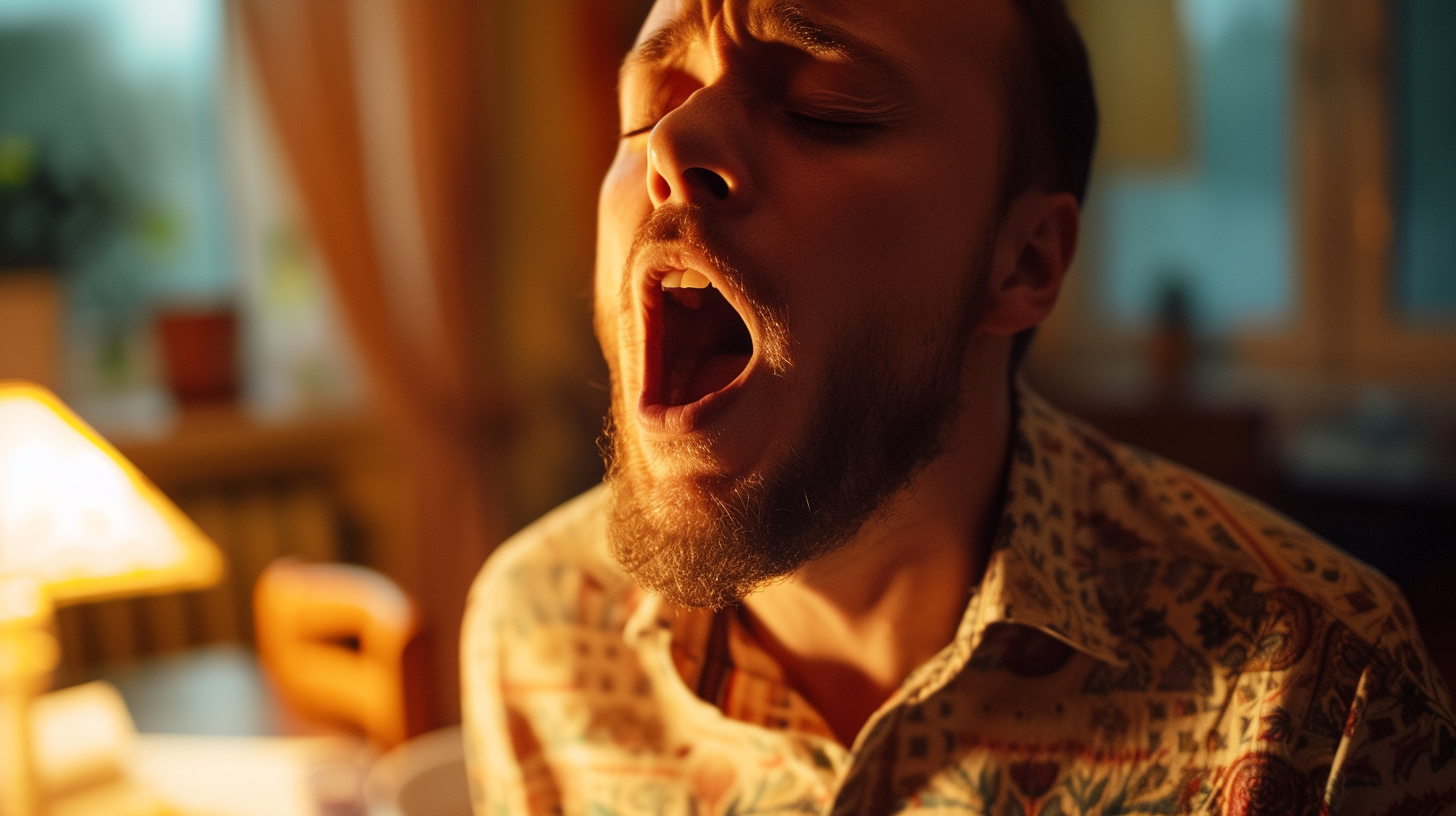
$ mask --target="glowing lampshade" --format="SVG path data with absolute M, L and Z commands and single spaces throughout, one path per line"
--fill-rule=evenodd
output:
M 20 575 L 36 579 L 56 603 L 201 587 L 216 582 L 222 571 L 222 558 L 211 541 L 117 451 L 46 389 L 22 381 L 0 381 L 0 577 Z

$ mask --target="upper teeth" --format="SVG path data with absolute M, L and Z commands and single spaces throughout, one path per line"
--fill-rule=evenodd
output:
M 671 270 L 662 279 L 662 288 L 680 288 L 699 289 L 706 288 L 711 285 L 709 279 L 702 273 L 696 270 L 691 269 L 687 270 Z

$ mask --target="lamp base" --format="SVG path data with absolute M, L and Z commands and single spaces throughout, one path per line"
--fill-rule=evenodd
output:
M 48 687 L 59 656 L 59 649 L 53 636 L 43 629 L 24 626 L 0 626 L 0 814 L 7 816 L 37 816 L 40 812 L 40 797 L 33 760 L 30 720 L 30 702 Z

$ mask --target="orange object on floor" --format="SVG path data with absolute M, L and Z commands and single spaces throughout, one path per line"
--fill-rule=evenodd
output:
M 358 726 L 383 749 L 401 743 L 409 734 L 405 687 L 405 651 L 417 629 L 417 616 L 411 600 L 389 578 L 363 567 L 340 564 L 308 564 L 287 557 L 273 562 L 259 577 L 254 591 L 257 648 L 265 670 L 277 686 L 280 696 L 301 714 Z

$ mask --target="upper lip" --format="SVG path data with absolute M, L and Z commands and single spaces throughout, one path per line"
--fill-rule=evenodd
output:
M 642 303 L 651 304 L 660 294 L 662 280 L 668 272 L 675 270 L 694 270 L 702 273 L 734 309 L 747 327 L 755 349 L 759 347 L 760 337 L 754 314 L 740 290 L 734 286 L 720 268 L 699 251 L 689 246 L 677 245 L 661 245 L 645 250 L 636 261 L 636 277 L 640 280 Z

